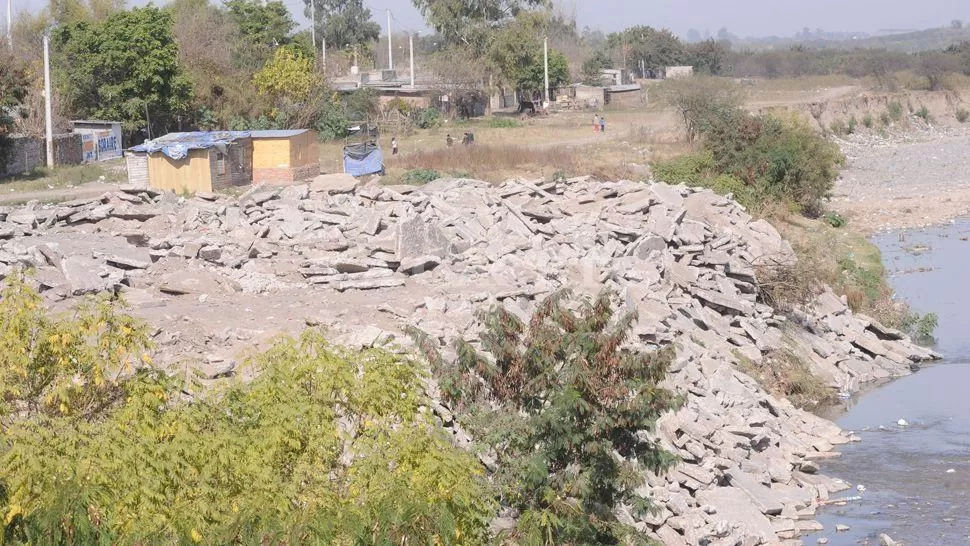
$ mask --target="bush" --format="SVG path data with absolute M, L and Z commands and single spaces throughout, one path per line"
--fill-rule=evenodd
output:
M 104 299 L 66 318 L 48 317 L 39 306 L 39 296 L 15 282 L 0 301 L 0 388 L 5 406 L 0 427 L 0 523 L 4 544 L 270 544 L 283 543 L 350 544 L 366 538 L 389 544 L 483 542 L 496 508 L 491 489 L 482 481 L 479 461 L 455 447 L 420 408 L 430 404 L 423 392 L 423 365 L 379 349 L 352 351 L 329 345 L 319 333 L 309 331 L 298 339 L 284 339 L 246 362 L 260 373 L 255 380 L 224 385 L 211 395 L 187 401 L 185 378 L 168 376 L 154 369 L 126 370 L 125 364 L 142 361 L 147 330 Z
M 874 122 L 873 118 L 871 114 L 867 113 L 862 119 L 862 123 L 867 129 L 871 129 L 873 127 L 874 123 Z
M 929 123 L 931 122 L 931 118 L 930 113 L 928 109 L 925 105 L 921 105 L 919 109 L 915 111 L 915 115 L 923 120 L 924 122 Z
M 510 544 L 617 544 L 637 531 L 618 522 L 613 510 L 622 503 L 639 511 L 649 509 L 648 500 L 634 493 L 643 483 L 643 469 L 659 472 L 671 467 L 677 460 L 644 432 L 653 431 L 658 417 L 679 407 L 680 398 L 660 386 L 674 355 L 671 349 L 649 352 L 623 346 L 636 317 L 632 314 L 615 315 L 613 296 L 604 292 L 593 301 L 571 302 L 569 293 L 561 290 L 541 302 L 527 325 L 501 305 L 479 315 L 485 326 L 480 344 L 493 358 L 486 358 L 464 341 L 457 341 L 458 360 L 444 362 L 426 336 L 412 331 L 418 344 L 428 352 L 444 395 L 458 411 L 458 420 L 499 459 L 494 481 L 499 486 L 503 501 L 522 515 Z
M 423 185 L 442 177 L 440 173 L 433 169 L 413 169 L 406 172 L 402 178 L 402 183 L 410 185 Z
M 429 129 L 439 127 L 442 123 L 442 117 L 440 111 L 436 108 L 431 107 L 423 109 L 415 111 L 417 127 L 424 129 Z
M 970 117 L 970 111 L 962 108 L 958 108 L 956 112 L 956 117 L 957 121 L 961 123 L 965 123 Z
M 835 119 L 830 124 L 830 129 L 832 133 L 838 136 L 844 135 L 848 133 L 848 128 L 844 120 L 840 119 Z
M 858 126 L 858 121 L 854 115 L 849 119 L 846 129 L 848 134 L 854 134 Z
M 822 218 L 826 223 L 835 228 L 839 228 L 844 227 L 847 223 L 844 217 L 839 213 L 834 211 L 830 211 L 825 214 Z
M 486 122 L 487 127 L 499 129 L 504 128 L 516 128 L 521 126 L 520 122 L 514 119 L 504 118 L 499 118 L 493 117 L 488 119 L 487 124 Z
M 662 100 L 677 110 L 685 129 L 688 141 L 694 141 L 697 136 L 708 132 L 715 123 L 723 123 L 726 118 L 732 119 L 738 117 L 743 100 L 743 94 L 738 86 L 726 83 L 722 80 L 711 77 L 696 77 L 687 79 L 669 79 L 664 81 L 660 89 Z
M 891 124 L 892 120 L 890 115 L 888 112 L 884 112 L 880 114 L 880 121 L 883 126 L 887 126 Z
M 681 155 L 665 161 L 658 161 L 653 163 L 652 168 L 654 178 L 659 181 L 670 184 L 684 184 L 690 186 L 697 186 L 704 185 L 714 175 L 714 156 L 709 150 Z
M 901 103 L 897 101 L 891 101 L 887 106 L 887 112 L 890 119 L 894 122 L 898 122 L 902 120 L 904 112 L 903 107 Z

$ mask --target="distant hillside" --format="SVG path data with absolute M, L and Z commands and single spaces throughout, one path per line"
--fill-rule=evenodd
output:
M 913 32 L 867 37 L 855 39 L 829 40 L 825 39 L 783 38 L 747 39 L 735 43 L 735 48 L 754 49 L 786 49 L 797 44 L 816 49 L 854 49 L 858 48 L 881 49 L 909 53 L 922 51 L 943 49 L 951 45 L 965 40 L 970 42 L 970 27 L 960 28 L 945 27 L 929 29 Z

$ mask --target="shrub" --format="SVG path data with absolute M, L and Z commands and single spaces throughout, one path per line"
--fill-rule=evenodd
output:
M 895 122 L 898 122 L 902 120 L 904 111 L 901 103 L 897 101 L 891 101 L 887 106 L 887 112 L 890 119 Z
M 854 134 L 858 126 L 858 121 L 854 115 L 849 119 L 846 129 L 848 134 Z
M 931 118 L 930 113 L 928 109 L 925 105 L 921 105 L 919 109 L 916 110 L 915 115 L 923 120 L 924 122 L 929 123 L 931 122 Z
M 618 522 L 612 511 L 623 502 L 641 511 L 648 508 L 647 500 L 634 493 L 643 483 L 642 470 L 663 471 L 677 460 L 644 432 L 652 431 L 662 413 L 679 408 L 680 398 L 660 387 L 674 354 L 670 348 L 651 353 L 624 345 L 636 316 L 632 314 L 616 315 L 612 295 L 604 292 L 592 301 L 584 300 L 574 306 L 567 291 L 560 291 L 541 302 L 528 324 L 501 306 L 479 314 L 485 326 L 480 344 L 493 358 L 486 358 L 460 339 L 456 344 L 458 359 L 445 363 L 421 333 L 414 332 L 419 345 L 427 349 L 443 391 L 459 413 L 458 420 L 499 459 L 494 479 L 505 502 L 522 514 L 511 543 L 538 544 L 616 544 L 636 531 Z
M 891 124 L 892 120 L 891 116 L 889 112 L 884 112 L 880 114 L 880 121 L 883 126 L 887 126 Z
M 862 119 L 862 123 L 867 129 L 871 129 L 874 125 L 874 121 L 872 116 L 870 113 L 866 113 Z
M 710 150 L 678 156 L 665 161 L 658 161 L 653 163 L 652 170 L 655 178 L 659 181 L 671 184 L 684 184 L 690 186 L 704 185 L 705 181 L 712 177 L 714 168 L 714 158 Z
M 697 77 L 686 79 L 666 79 L 660 89 L 662 100 L 674 107 L 678 112 L 685 129 L 688 141 L 694 141 L 698 135 L 708 132 L 712 126 L 720 120 L 738 117 L 743 100 L 743 95 L 739 87 L 712 77 Z
M 142 360 L 147 330 L 103 299 L 65 318 L 46 316 L 35 293 L 15 281 L 0 301 L 0 388 L 5 406 L 0 427 L 0 530 L 5 544 L 176 544 L 354 543 L 366 539 L 389 544 L 483 542 L 496 507 L 491 490 L 482 480 L 479 461 L 455 447 L 420 408 L 431 403 L 422 392 L 425 375 L 421 364 L 379 349 L 352 351 L 329 345 L 318 332 L 308 331 L 298 339 L 286 338 L 246 362 L 260 373 L 253 382 L 226 384 L 211 395 L 189 401 L 183 394 L 187 381 L 147 368 L 124 371 L 125 365 Z
M 838 136 L 841 136 L 848 133 L 848 128 L 844 120 L 840 119 L 835 119 L 830 124 L 830 129 L 832 133 Z
M 421 109 L 416 111 L 416 122 L 419 128 L 428 129 L 439 127 L 442 123 L 442 117 L 440 112 L 437 108 L 429 107 L 430 108 Z
M 415 185 L 421 185 L 426 184 L 439 178 L 441 178 L 439 172 L 433 169 L 412 169 L 405 173 L 402 179 L 402 184 Z
M 486 122 L 487 127 L 499 129 L 504 128 L 516 128 L 521 126 L 520 122 L 514 119 L 504 118 L 499 118 L 493 117 L 488 119 L 487 124 Z
M 739 368 L 757 381 L 764 389 L 773 394 L 783 396 L 801 409 L 813 410 L 835 401 L 835 392 L 818 376 L 814 374 L 809 366 L 800 358 L 788 350 L 778 350 L 767 355 L 759 362 L 755 362 L 739 354 L 735 355 L 738 360 Z
M 844 217 L 840 213 L 833 211 L 829 211 L 821 218 L 832 227 L 837 228 L 844 227 L 847 223 Z
M 958 108 L 956 112 L 956 117 L 957 121 L 961 123 L 965 123 L 970 117 L 970 111 L 962 108 Z

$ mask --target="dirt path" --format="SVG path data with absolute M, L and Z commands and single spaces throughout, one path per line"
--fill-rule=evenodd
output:
M 109 191 L 118 189 L 118 185 L 99 182 L 92 182 L 74 187 L 28 191 L 4 192 L 1 184 L 0 187 L 0 205 L 9 205 L 22 204 L 34 200 L 46 203 L 53 203 L 85 198 L 97 197 Z
M 831 206 L 849 219 L 855 229 L 868 233 L 893 229 L 912 228 L 946 223 L 959 216 L 970 214 L 970 130 L 958 128 L 922 132 L 884 140 L 870 138 L 843 143 L 843 150 L 847 157 L 847 164 L 834 190 Z

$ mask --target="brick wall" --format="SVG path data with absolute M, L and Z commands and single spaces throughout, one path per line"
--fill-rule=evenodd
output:
M 253 170 L 253 181 L 258 184 L 283 185 L 290 185 L 302 181 L 311 179 L 320 174 L 320 170 L 319 163 L 311 163 L 310 165 L 294 168 L 257 168 Z
M 34 137 L 13 137 L 8 157 L 5 165 L 0 164 L 0 177 L 23 175 L 36 168 L 46 166 L 46 139 Z M 54 164 L 58 166 L 81 164 L 83 155 L 80 135 L 70 134 L 63 134 L 53 136 L 54 158 Z
M 248 139 L 239 139 L 231 144 L 228 148 L 226 154 L 222 154 L 215 148 L 211 149 L 209 156 L 213 190 L 225 189 L 235 186 L 243 186 L 251 184 L 253 180 L 252 151 L 252 141 Z

